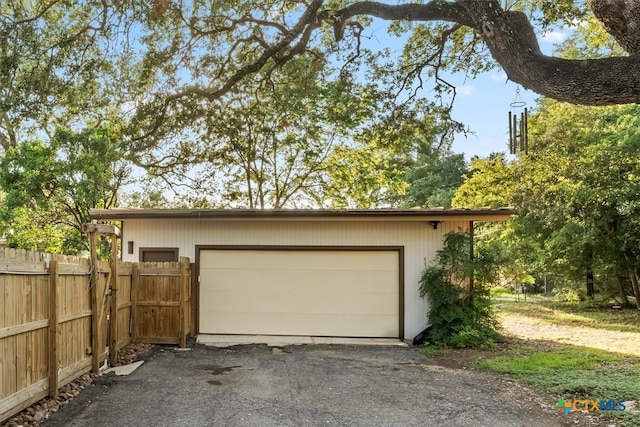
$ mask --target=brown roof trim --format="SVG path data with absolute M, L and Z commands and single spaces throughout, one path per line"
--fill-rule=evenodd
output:
M 473 221 L 504 221 L 516 212 L 511 208 L 500 208 L 496 209 L 484 208 L 475 209 L 457 208 L 447 209 L 377 209 L 355 210 L 307 209 L 177 209 L 94 209 L 90 210 L 90 217 L 95 220 L 153 219 L 203 219 L 236 220 L 295 220 L 299 221 L 322 220 L 366 220 L 389 221 L 417 221 L 421 220 L 442 221 L 468 220 Z

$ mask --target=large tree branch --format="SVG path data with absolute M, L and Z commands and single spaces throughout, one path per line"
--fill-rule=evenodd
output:
M 365 1 L 354 3 L 335 13 L 335 16 L 345 20 L 358 15 L 366 15 L 388 20 L 432 21 L 432 20 L 453 21 L 469 26 L 473 25 L 473 21 L 464 8 L 458 3 L 440 0 L 434 0 L 425 4 L 408 4 L 390 5 L 385 3 Z
M 239 62 L 236 69 L 230 71 L 227 66 L 232 58 L 220 68 L 219 85 L 210 87 L 188 86 L 171 95 L 158 99 L 158 104 L 144 106 L 138 117 L 149 121 L 145 134 L 136 136 L 133 140 L 143 140 L 156 132 L 170 113 L 173 106 L 189 98 L 215 101 L 224 96 L 247 76 L 273 65 L 279 66 L 306 51 L 312 32 L 321 27 L 323 22 L 333 25 L 335 39 L 343 39 L 345 27 L 353 23 L 352 19 L 359 16 L 370 16 L 385 20 L 400 20 L 417 22 L 444 21 L 469 27 L 482 37 L 492 56 L 503 68 L 509 79 L 539 94 L 558 100 L 587 105 L 608 105 L 640 102 L 640 11 L 639 0 L 588 0 L 594 11 L 614 37 L 618 39 L 631 55 L 625 56 L 583 60 L 569 60 L 545 55 L 541 52 L 534 29 L 524 13 L 505 11 L 498 0 L 432 0 L 423 4 L 404 4 L 394 5 L 369 1 L 356 2 L 338 10 L 323 9 L 324 0 L 311 0 L 292 27 L 288 29 L 282 24 L 271 23 L 258 19 L 235 20 L 267 27 L 278 35 L 269 45 L 266 40 L 253 40 L 257 45 L 248 47 L 259 50 L 254 59 L 246 63 Z M 619 2 L 625 5 L 609 13 L 610 20 L 603 19 L 607 14 L 606 6 L 612 2 Z M 224 32 L 233 29 L 224 27 Z
M 493 57 L 503 68 L 508 77 L 513 81 L 544 96 L 577 104 L 592 105 L 608 105 L 640 102 L 640 55 L 634 54 L 629 56 L 582 60 L 570 60 L 544 55 L 541 51 L 533 28 L 524 14 L 520 12 L 507 12 L 502 9 L 497 1 L 482 1 L 464 0 L 460 2 L 474 18 L 474 28 L 480 31 Z
M 455 2 L 433 0 L 426 4 L 390 5 L 374 2 L 358 2 L 334 13 L 338 22 L 345 23 L 349 18 L 359 15 L 366 15 L 388 20 L 427 21 L 450 21 L 471 27 L 481 34 L 493 57 L 503 68 L 509 79 L 537 93 L 558 100 L 587 105 L 608 105 L 640 102 L 640 54 L 635 44 L 640 40 L 640 0 L 589 0 L 591 4 L 612 2 L 628 4 L 615 15 L 628 21 L 624 31 L 629 41 L 625 46 L 632 55 L 628 56 L 583 60 L 567 60 L 542 54 L 533 28 L 524 13 L 504 11 L 497 0 L 459 0 Z M 335 26 L 337 39 L 342 36 L 340 28 Z M 611 31 L 614 36 L 623 32 L 620 28 L 617 32 Z
M 301 53 L 309 39 L 311 31 L 319 26 L 318 12 L 324 0 L 313 0 L 295 25 L 278 41 L 272 45 L 264 49 L 263 53 L 254 61 L 240 68 L 228 78 L 224 84 L 217 88 L 203 88 L 199 86 L 189 86 L 165 99 L 161 110 L 155 120 L 151 129 L 143 135 L 134 138 L 134 140 L 145 139 L 154 133 L 162 124 L 172 104 L 181 99 L 195 96 L 212 101 L 219 99 L 229 92 L 237 83 L 247 76 L 260 71 L 269 61 L 274 60 L 278 63 L 282 62 L 280 58 L 290 59 L 293 55 Z M 292 46 L 297 39 L 301 42 Z
M 457 3 L 440 0 L 434 0 L 426 4 L 408 4 L 392 5 L 376 2 L 358 2 L 336 12 L 325 11 L 320 18 L 328 20 L 334 19 L 334 32 L 337 40 L 342 40 L 345 23 L 351 18 L 360 15 L 364 15 L 376 17 L 386 20 L 431 21 L 446 21 L 455 22 L 467 26 L 473 26 L 473 21 L 464 8 Z
M 614 37 L 618 42 L 628 53 L 633 54 L 640 53 L 640 0 L 586 0 L 589 6 L 606 31 Z

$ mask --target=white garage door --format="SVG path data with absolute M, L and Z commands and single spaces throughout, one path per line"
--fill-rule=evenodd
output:
M 397 251 L 335 250 L 201 250 L 200 256 L 199 333 L 222 334 L 293 335 L 351 337 L 399 337 L 399 256 Z

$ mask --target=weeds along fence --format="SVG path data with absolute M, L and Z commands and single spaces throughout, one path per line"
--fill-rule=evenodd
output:
M 0 248 L 0 423 L 46 396 L 55 396 L 59 388 L 90 371 L 96 372 L 109 361 L 112 366 L 117 362 L 117 350 L 133 342 L 139 342 L 186 345 L 186 336 L 193 332 L 193 311 L 191 295 L 191 266 L 187 257 L 179 263 L 146 263 L 142 264 L 100 261 L 94 266 L 87 259 Z

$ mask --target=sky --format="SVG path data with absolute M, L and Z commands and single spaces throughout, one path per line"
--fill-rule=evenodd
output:
M 452 82 L 458 85 L 456 98 L 453 109 L 453 117 L 467 125 L 474 134 L 457 135 L 452 146 L 452 150 L 457 153 L 464 153 L 467 160 L 475 156 L 485 157 L 495 152 L 508 152 L 508 133 L 509 129 L 508 112 L 515 110 L 510 105 L 516 100 L 525 102 L 528 109 L 534 108 L 539 95 L 520 86 L 508 80 L 506 75 L 500 67 L 471 79 L 464 80 L 464 76 L 453 76 Z M 569 34 L 565 31 L 552 31 L 539 38 L 541 50 L 546 54 L 552 54 L 555 44 L 562 42 Z M 519 108 L 518 113 L 523 110 Z
M 509 129 L 508 112 L 514 109 L 510 106 L 516 99 L 525 103 L 527 108 L 534 108 L 539 95 L 523 88 L 507 79 L 506 74 L 498 67 L 493 70 L 479 75 L 471 80 L 462 75 L 450 75 L 445 79 L 456 86 L 456 97 L 452 112 L 453 118 L 465 124 L 469 129 L 471 133 L 456 135 L 452 148 L 455 153 L 463 153 L 468 161 L 475 156 L 486 157 L 495 152 L 508 152 L 508 135 Z M 381 21 L 371 26 L 371 43 L 391 44 L 390 48 L 394 50 L 401 50 L 404 39 L 391 37 L 386 34 L 388 23 Z M 562 31 L 551 31 L 538 38 L 541 49 L 545 54 L 552 54 L 555 46 L 565 40 L 569 34 L 568 30 Z M 523 111 L 519 108 L 518 114 Z
M 510 106 L 516 99 L 526 103 L 526 107 L 530 109 L 535 106 L 535 102 L 539 95 L 525 89 L 508 80 L 505 73 L 499 68 L 490 72 L 479 75 L 476 79 L 468 81 L 457 88 L 457 94 L 453 109 L 453 118 L 467 125 L 471 132 L 466 135 L 460 134 L 456 135 L 452 148 L 455 153 L 463 153 L 468 160 L 474 156 L 485 157 L 495 152 L 508 152 L 508 133 L 509 129 L 508 112 L 512 111 L 520 113 L 522 108 L 516 110 Z

